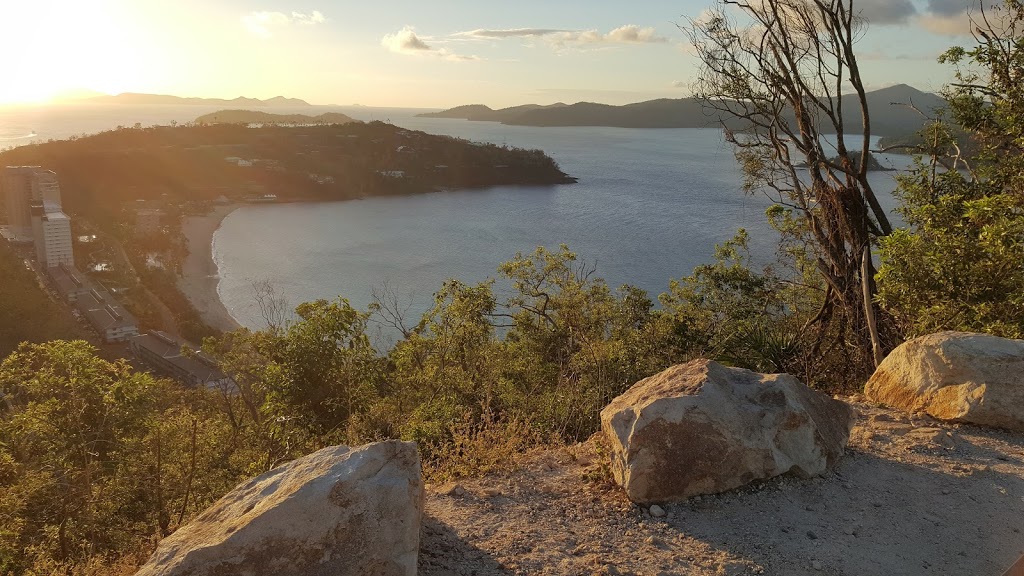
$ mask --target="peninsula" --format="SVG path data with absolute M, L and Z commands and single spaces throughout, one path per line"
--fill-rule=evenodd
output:
M 722 125 L 719 115 L 713 110 L 706 108 L 700 100 L 691 97 L 676 99 L 659 99 L 619 106 L 587 102 L 580 102 L 569 105 L 558 103 L 547 106 L 533 104 L 495 110 L 480 104 L 462 106 L 438 112 L 424 113 L 418 116 L 436 118 L 456 118 L 477 121 L 490 121 L 504 124 L 540 127 L 600 126 L 630 128 L 716 128 Z M 867 97 L 873 132 L 878 135 L 891 136 L 911 134 L 921 129 L 927 120 L 924 116 L 911 109 L 910 105 L 928 114 L 945 105 L 938 95 L 921 91 L 906 85 L 898 85 L 867 93 Z M 858 107 L 853 96 L 844 96 L 844 106 L 854 111 Z M 860 130 L 860 122 L 851 115 L 848 128 L 852 133 Z M 744 130 L 744 126 L 734 121 L 726 123 L 732 130 Z
M 523 150 L 414 131 L 379 122 L 286 126 L 270 124 L 254 127 L 243 124 L 219 124 L 120 129 L 74 139 L 23 146 L 0 153 L 0 165 L 41 165 L 60 173 L 65 205 L 73 212 L 95 214 L 116 212 L 132 201 L 155 201 L 165 204 L 208 202 L 220 199 L 241 201 L 271 195 L 280 200 L 334 200 L 505 185 L 552 185 L 576 182 L 560 170 L 556 162 L 540 150 Z

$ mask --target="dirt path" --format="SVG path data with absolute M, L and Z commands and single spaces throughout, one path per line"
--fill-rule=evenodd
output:
M 827 477 L 808 480 L 780 478 L 752 488 L 665 506 L 669 516 L 655 519 L 603 482 L 584 481 L 584 474 L 597 475 L 595 442 L 529 457 L 521 470 L 505 477 L 489 477 L 428 489 L 425 524 L 420 560 L 420 575 L 558 574 L 717 575 L 761 574 L 782 575 L 1001 575 L 1024 551 L 1024 435 L 945 424 L 856 403 L 859 415 L 845 460 Z

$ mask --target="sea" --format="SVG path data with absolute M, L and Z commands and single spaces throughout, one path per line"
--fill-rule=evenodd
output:
M 668 289 L 670 280 L 688 276 L 697 266 L 714 261 L 715 246 L 731 239 L 741 227 L 749 233 L 751 259 L 757 266 L 773 264 L 778 237 L 764 215 L 771 201 L 764 193 L 743 194 L 741 172 L 719 129 L 636 129 L 597 127 L 523 127 L 484 122 L 416 117 L 423 110 L 358 107 L 318 107 L 274 111 L 314 113 L 339 111 L 359 120 L 383 120 L 406 128 L 508 146 L 542 150 L 557 160 L 563 171 L 579 179 L 577 184 L 553 186 L 503 186 L 477 190 L 445 191 L 406 197 L 374 198 L 341 202 L 262 204 L 241 207 L 227 216 L 213 238 L 213 255 L 218 268 L 220 298 L 230 313 L 243 325 L 258 329 L 264 324 L 255 297 L 254 283 L 268 283 L 292 306 L 305 301 L 342 297 L 364 310 L 377 294 L 387 289 L 412 318 L 430 308 L 437 291 L 449 277 L 471 284 L 494 279 L 497 295 L 506 297 L 511 287 L 497 275 L 498 264 L 543 246 L 556 251 L 563 243 L 613 288 L 627 283 L 646 290 L 653 299 Z M 91 105 L 0 109 L 0 148 L 97 132 L 122 126 L 184 123 L 220 107 Z M 870 179 L 885 209 L 894 211 L 894 172 L 873 172 Z M 880 155 L 881 163 L 901 170 L 911 165 L 909 156 Z

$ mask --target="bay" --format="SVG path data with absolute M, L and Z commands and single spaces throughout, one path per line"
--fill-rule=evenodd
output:
M 554 250 L 564 242 L 614 288 L 627 283 L 644 289 L 653 297 L 667 290 L 670 279 L 689 275 L 697 265 L 713 261 L 714 246 L 732 238 L 739 228 L 748 230 L 753 260 L 764 265 L 773 260 L 777 237 L 763 214 L 771 202 L 764 196 L 741 193 L 741 176 L 730 149 L 717 129 L 627 129 L 600 127 L 538 128 L 448 119 L 415 118 L 408 110 L 344 109 L 355 118 L 385 120 L 404 127 L 502 145 L 541 149 L 553 157 L 567 173 L 580 179 L 578 184 L 552 187 L 509 186 L 395 198 L 374 198 L 347 202 L 245 206 L 227 216 L 214 238 L 214 255 L 220 273 L 219 295 L 230 313 L 243 325 L 261 328 L 263 321 L 254 298 L 253 282 L 268 281 L 291 305 L 320 298 L 345 297 L 362 310 L 372 301 L 372 291 L 387 283 L 414 316 L 429 308 L 433 295 L 449 277 L 473 284 L 496 276 L 496 267 L 519 252 L 528 253 L 542 245 Z M 894 183 L 891 171 L 871 174 L 883 205 L 892 209 Z M 882 161 L 906 166 L 905 157 L 885 157 Z M 500 295 L 509 289 L 500 281 L 495 287 Z

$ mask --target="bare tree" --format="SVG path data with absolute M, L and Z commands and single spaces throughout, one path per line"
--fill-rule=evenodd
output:
M 288 316 L 288 304 L 284 294 L 279 294 L 269 280 L 259 280 L 252 283 L 254 298 L 268 329 L 276 331 L 282 330 L 286 324 Z
M 870 249 L 876 237 L 891 233 L 891 226 L 867 179 L 871 127 L 867 99 L 853 47 L 864 26 L 854 11 L 853 0 L 719 0 L 715 8 L 687 28 L 702 65 L 694 92 L 720 121 L 744 171 L 746 192 L 764 191 L 790 218 L 788 232 L 803 238 L 809 262 L 824 282 L 820 312 L 804 328 L 818 330 L 811 355 L 816 356 L 826 334 L 832 334 L 841 343 L 852 343 L 853 362 L 864 367 L 880 362 L 883 348 L 874 320 L 874 268 Z M 860 151 L 848 149 L 848 138 L 857 140 Z
M 379 288 L 372 288 L 371 293 L 373 300 L 371 308 L 377 322 L 385 328 L 399 332 L 403 338 L 409 338 L 416 329 L 418 325 L 409 325 L 410 311 L 414 302 L 413 293 L 407 294 L 405 298 L 400 298 L 388 280 L 384 280 Z

